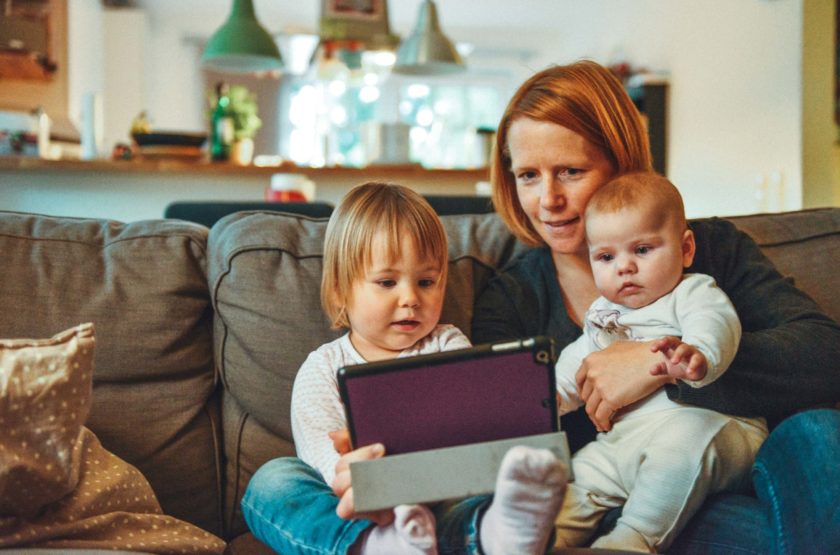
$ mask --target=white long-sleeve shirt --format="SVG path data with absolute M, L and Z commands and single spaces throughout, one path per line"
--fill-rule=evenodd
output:
M 701 380 L 687 383 L 697 388 L 713 382 L 729 367 L 736 353 L 741 338 L 741 325 L 733 305 L 724 292 L 718 288 L 713 278 L 704 274 L 686 274 L 673 291 L 647 306 L 636 309 L 613 303 L 601 296 L 592 303 L 584 318 L 583 334 L 562 351 L 556 366 L 556 379 L 561 415 L 576 409 L 582 404 L 576 385 L 575 375 L 585 357 L 592 352 L 603 349 L 616 340 L 647 341 L 670 335 L 680 337 L 683 342 L 693 345 L 705 355 L 708 365 L 706 376 Z M 681 405 L 669 399 L 664 388 L 660 388 L 656 393 L 619 412 L 615 420 Z
M 323 345 L 309 355 L 296 375 L 292 391 L 291 414 L 292 431 L 298 457 L 321 473 L 327 484 L 331 483 L 335 473 L 335 465 L 340 457 L 327 433 L 347 427 L 344 410 L 338 387 L 337 372 L 341 367 L 368 362 L 354 349 L 348 333 L 331 342 Z M 439 325 L 428 335 L 413 346 L 401 352 L 399 358 L 471 347 L 469 339 L 456 327 L 446 324 Z

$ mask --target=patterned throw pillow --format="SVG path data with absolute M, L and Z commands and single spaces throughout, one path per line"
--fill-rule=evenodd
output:
M 94 326 L 88 323 L 69 329 L 47 340 L 0 340 L 0 549 L 31 547 L 74 550 L 121 550 L 163 554 L 185 553 L 220 555 L 226 546 L 224 541 L 193 525 L 164 514 L 149 483 L 136 468 L 108 451 L 84 424 L 91 407 L 94 342 Z
M 78 470 L 79 450 L 82 444 L 79 438 L 90 409 L 94 344 L 94 326 L 88 323 L 64 331 L 49 339 L 37 340 L 20 339 L 0 340 L 0 515 L 28 517 L 34 515 L 45 505 L 64 497 L 75 488 L 79 479 Z

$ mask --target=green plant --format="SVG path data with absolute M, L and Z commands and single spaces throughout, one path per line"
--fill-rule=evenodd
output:
M 234 126 L 234 138 L 237 140 L 248 138 L 253 138 L 262 125 L 262 121 L 258 116 L 258 107 L 256 95 L 243 85 L 231 85 L 228 90 L 228 96 L 230 100 L 228 109 L 232 115 Z M 209 107 L 208 115 L 211 114 L 216 105 L 217 100 L 215 90 L 208 91 Z

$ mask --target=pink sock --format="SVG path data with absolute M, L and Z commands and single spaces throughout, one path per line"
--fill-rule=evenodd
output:
M 370 529 L 366 533 L 350 550 L 350 555 L 391 555 L 395 554 L 416 555 L 437 555 L 437 547 L 434 516 L 428 508 L 422 505 L 401 505 L 394 508 L 395 520 L 387 526 L 376 526 Z
M 480 524 L 480 538 L 485 552 L 489 555 L 508 555 L 543 554 L 563 499 L 567 482 L 567 473 L 563 464 L 548 450 L 519 446 L 510 449 L 503 459 L 499 470 L 494 497 Z

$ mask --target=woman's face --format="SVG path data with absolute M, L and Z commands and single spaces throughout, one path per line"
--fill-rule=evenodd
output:
M 580 135 L 560 125 L 523 118 L 514 121 L 509 128 L 507 140 L 511 161 L 511 170 L 515 178 L 517 194 L 521 206 L 536 231 L 555 254 L 587 254 L 583 218 L 585 208 L 593 193 L 613 176 L 614 170 L 611 163 L 600 150 Z

